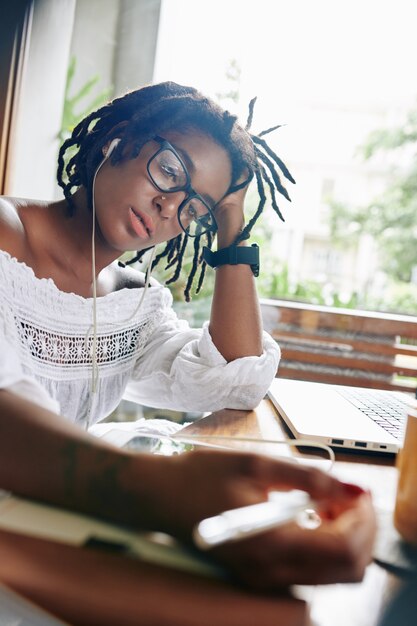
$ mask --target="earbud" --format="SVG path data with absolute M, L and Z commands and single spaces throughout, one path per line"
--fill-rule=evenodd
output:
M 104 160 L 108 159 L 111 155 L 114 150 L 120 142 L 120 138 L 114 138 L 111 142 L 107 149 L 104 153 Z

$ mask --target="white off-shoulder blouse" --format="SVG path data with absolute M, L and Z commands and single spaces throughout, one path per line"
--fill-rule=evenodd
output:
M 92 394 L 92 315 L 93 299 L 60 291 L 51 279 L 38 279 L 31 268 L 11 257 L 8 253 L 0 251 L 0 388 L 8 389 L 83 425 L 95 423 L 110 414 L 124 397 L 145 405 L 182 411 L 214 411 L 223 408 L 247 409 L 256 406 L 266 392 L 277 370 L 280 355 L 278 346 L 266 332 L 263 337 L 264 352 L 260 357 L 244 357 L 228 363 L 212 343 L 207 322 L 202 329 L 191 329 L 187 322 L 178 319 L 172 307 L 172 297 L 168 289 L 157 283 L 150 287 L 138 312 L 134 316 L 143 288 L 125 289 L 97 298 L 97 359 L 99 371 L 97 393 Z

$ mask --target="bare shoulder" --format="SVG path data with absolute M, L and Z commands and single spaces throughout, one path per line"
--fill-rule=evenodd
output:
M 17 199 L 4 196 L 0 196 L 0 249 L 5 251 L 19 259 L 25 247 L 26 237 L 25 229 L 19 214 L 19 202 Z

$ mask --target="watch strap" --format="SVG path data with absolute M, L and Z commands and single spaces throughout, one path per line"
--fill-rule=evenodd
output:
M 253 273 L 256 278 L 259 274 L 260 265 L 259 254 L 259 246 L 255 243 L 250 246 L 242 246 L 232 245 L 214 252 L 207 247 L 203 247 L 203 258 L 208 265 L 213 268 L 228 264 L 232 265 L 241 264 L 246 264 L 250 265 Z

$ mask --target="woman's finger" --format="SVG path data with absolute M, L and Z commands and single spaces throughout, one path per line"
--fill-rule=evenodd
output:
M 308 492 L 312 498 L 318 500 L 347 499 L 361 495 L 364 491 L 358 486 L 348 483 L 344 483 L 327 473 L 315 468 L 305 466 L 293 461 L 276 460 L 266 456 L 258 455 L 249 455 L 242 459 L 245 473 L 257 480 L 259 484 L 266 488 L 273 489 L 274 487 L 282 490 L 287 489 L 299 489 Z

